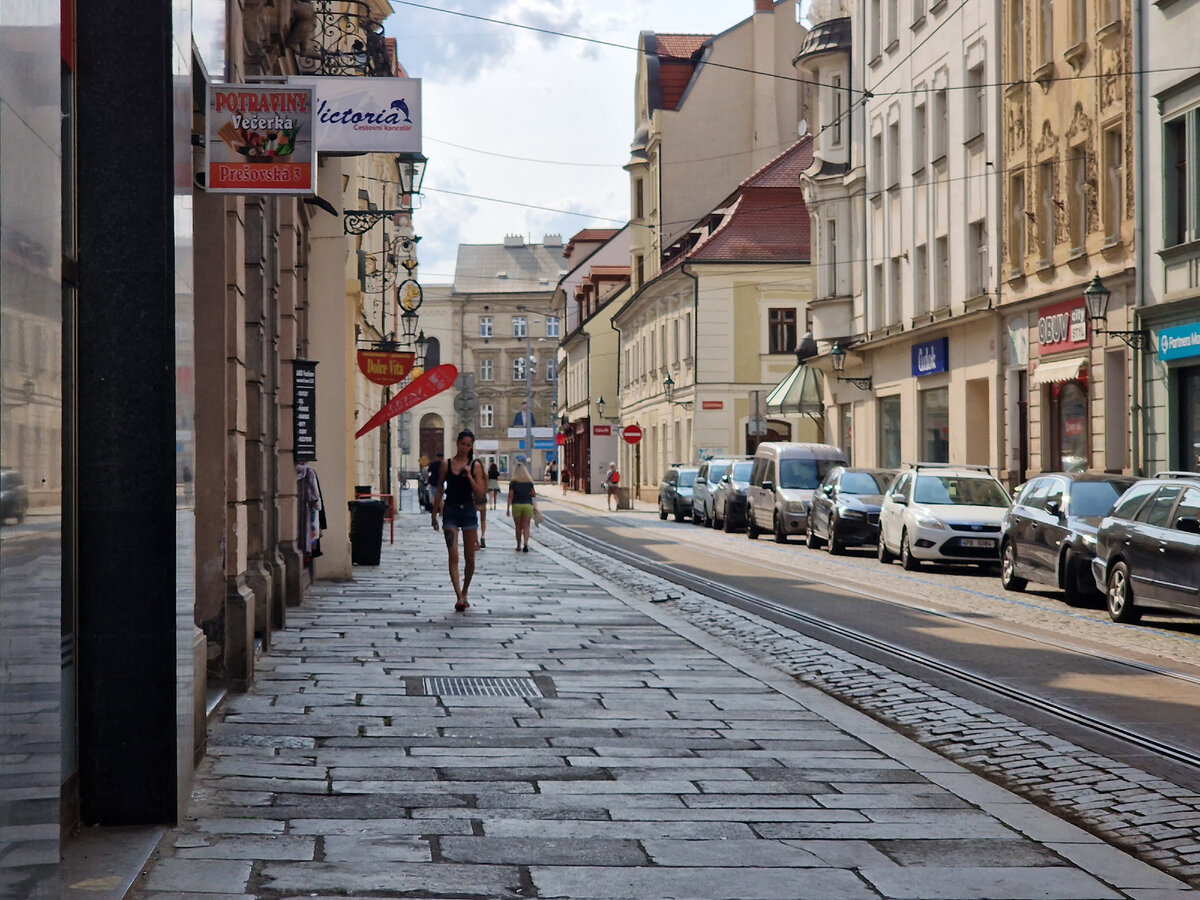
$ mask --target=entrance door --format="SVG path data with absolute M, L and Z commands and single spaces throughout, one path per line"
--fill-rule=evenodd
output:
M 1179 370 L 1177 377 L 1177 407 L 1180 411 L 1179 426 L 1178 470 L 1200 471 L 1200 365 Z

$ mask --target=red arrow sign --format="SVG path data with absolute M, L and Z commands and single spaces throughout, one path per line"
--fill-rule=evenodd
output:
M 622 437 L 628 444 L 637 444 L 642 438 L 642 429 L 637 424 L 625 426 L 622 432 Z
M 355 437 L 360 438 L 383 423 L 452 386 L 458 374 L 457 368 L 450 364 L 443 364 L 423 374 L 393 398 L 361 428 L 356 433 Z

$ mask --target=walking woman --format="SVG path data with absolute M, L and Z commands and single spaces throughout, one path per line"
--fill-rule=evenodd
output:
M 456 596 L 455 610 L 461 612 L 469 607 L 468 593 L 474 572 L 477 533 L 478 529 L 477 498 L 485 497 L 486 481 L 482 464 L 473 458 L 474 434 L 465 429 L 457 435 L 457 452 L 451 459 L 443 461 L 437 481 L 437 492 L 433 502 L 432 521 L 434 529 L 438 529 L 438 514 L 442 514 L 442 527 L 448 552 L 449 572 Z M 465 564 L 461 584 L 458 569 L 458 531 L 463 533 Z
M 531 523 L 533 516 L 536 491 L 532 480 L 523 462 L 516 465 L 510 484 L 506 514 L 512 516 L 516 535 L 516 551 L 527 552 Z
M 496 510 L 498 506 L 498 500 L 500 492 L 499 477 L 500 479 L 500 471 L 494 459 L 488 469 L 488 492 L 491 498 L 491 509 Z

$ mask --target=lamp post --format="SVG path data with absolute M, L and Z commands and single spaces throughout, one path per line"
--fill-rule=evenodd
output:
M 526 354 L 524 368 L 526 403 L 523 417 L 526 434 L 525 444 L 527 469 L 531 478 L 535 478 L 533 463 L 533 443 L 532 384 L 533 370 L 536 359 L 533 354 L 531 340 L 529 334 L 529 327 L 527 323 L 525 331 Z
M 1103 283 L 1099 275 L 1095 275 L 1083 292 L 1086 309 L 1093 333 L 1100 335 L 1107 334 L 1121 339 L 1133 349 L 1142 349 L 1149 341 L 1149 333 L 1145 330 L 1112 331 L 1107 329 L 1107 310 L 1111 292 Z
M 842 377 L 841 374 L 845 369 L 847 353 L 836 340 L 834 346 L 830 353 L 833 369 L 838 381 L 848 382 L 861 390 L 868 391 L 872 390 L 873 382 L 872 377 Z

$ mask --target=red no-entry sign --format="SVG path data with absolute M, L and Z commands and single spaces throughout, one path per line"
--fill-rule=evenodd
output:
M 628 444 L 637 444 L 642 438 L 642 429 L 637 424 L 626 426 L 622 431 L 622 437 Z

